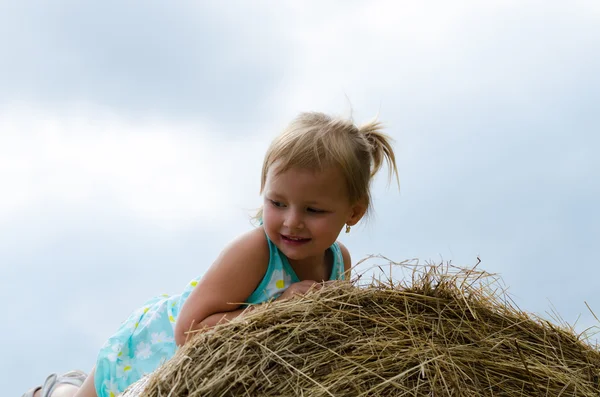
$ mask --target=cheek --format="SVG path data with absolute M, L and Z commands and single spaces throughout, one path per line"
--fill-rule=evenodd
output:
M 332 219 L 320 218 L 322 219 L 313 219 L 307 222 L 307 223 L 313 232 L 319 234 L 329 234 L 334 233 L 337 227 L 337 222 Z
M 265 205 L 263 208 L 263 224 L 266 226 L 272 225 L 277 222 L 276 221 L 277 217 L 275 211 L 271 208 Z

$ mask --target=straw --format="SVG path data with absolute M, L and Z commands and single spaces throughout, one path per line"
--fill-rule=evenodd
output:
M 123 397 L 208 396 L 457 396 L 590 396 L 599 397 L 600 353 L 583 335 L 576 335 L 571 328 L 558 325 L 518 309 L 506 293 L 498 277 L 475 268 L 463 269 L 446 264 L 419 265 L 412 262 L 394 263 L 394 267 L 410 272 L 409 283 L 393 281 L 391 275 L 384 281 L 359 276 L 350 282 L 339 282 L 296 299 L 265 304 L 231 322 L 197 334 L 159 369 L 124 393 Z

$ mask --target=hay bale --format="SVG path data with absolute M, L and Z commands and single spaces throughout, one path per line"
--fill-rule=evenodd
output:
M 198 334 L 161 368 L 126 392 L 123 397 L 144 396 L 341 396 L 599 396 L 600 351 L 575 334 L 572 329 L 559 326 L 519 310 L 498 287 L 498 280 L 483 272 L 438 265 L 413 267 L 411 284 L 396 284 L 392 281 L 373 281 L 365 286 L 357 282 L 342 282 L 299 299 L 263 305 L 243 318 Z

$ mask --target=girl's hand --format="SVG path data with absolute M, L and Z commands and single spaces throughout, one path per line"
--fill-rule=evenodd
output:
M 317 290 L 322 288 L 328 284 L 332 281 L 321 282 L 317 282 L 312 280 L 304 280 L 299 282 L 291 284 L 276 300 L 284 300 L 304 295 L 311 290 Z

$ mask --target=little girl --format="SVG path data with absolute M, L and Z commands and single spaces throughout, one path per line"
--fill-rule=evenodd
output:
M 175 353 L 178 347 L 186 343 L 191 332 L 229 321 L 242 314 L 248 306 L 303 294 L 329 280 L 340 280 L 349 276 L 351 262 L 348 250 L 336 240 L 344 226 L 346 232 L 362 218 L 370 207 L 370 181 L 386 160 L 390 176 L 398 176 L 394 153 L 387 136 L 381 132 L 381 125 L 375 121 L 358 128 L 350 121 L 332 117 L 319 113 L 304 113 L 295 119 L 270 145 L 264 158 L 260 191 L 265 199 L 257 217 L 261 225 L 241 236 L 227 246 L 204 275 L 191 281 L 180 295 L 155 297 L 133 313 L 101 349 L 94 369 L 77 392 L 75 397 L 115 397 L 143 376 L 155 370 Z M 241 306 L 229 302 L 244 302 Z

